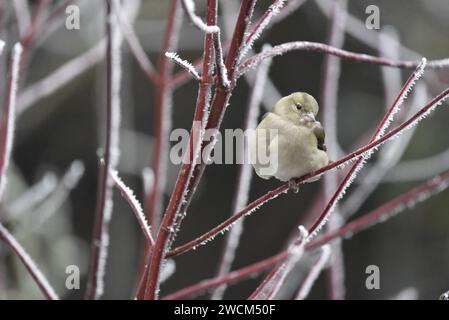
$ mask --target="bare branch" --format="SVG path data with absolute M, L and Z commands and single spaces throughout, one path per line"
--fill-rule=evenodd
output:
M 322 251 L 319 257 L 317 262 L 312 266 L 310 271 L 301 286 L 298 290 L 295 296 L 295 300 L 304 300 L 308 295 L 313 285 L 319 276 L 321 272 L 329 260 L 331 253 L 331 247 L 328 245 L 324 245 L 321 249 Z
M 93 236 L 87 294 L 87 299 L 97 299 L 101 297 L 104 291 L 104 279 L 109 239 L 109 223 L 112 216 L 113 203 L 112 199 L 113 191 L 113 182 L 108 172 L 115 170 L 119 159 L 119 152 L 120 108 L 121 64 L 121 50 L 122 36 L 119 29 L 117 21 L 112 9 L 111 5 L 107 0 L 106 34 L 107 39 L 106 62 L 106 81 L 107 95 L 106 100 L 105 139 L 103 143 L 104 156 L 104 160 L 100 166 L 98 192 L 97 206 Z
M 181 0 L 182 6 L 192 24 L 199 29 L 206 33 L 219 33 L 220 31 L 219 27 L 215 25 L 209 25 L 203 22 L 203 20 L 196 15 L 195 10 L 195 5 L 193 0 Z
M 140 203 L 137 199 L 132 189 L 129 188 L 118 175 L 118 171 L 111 171 L 109 172 L 117 188 L 128 203 L 133 211 L 146 239 L 152 247 L 154 244 L 154 240 L 151 234 L 151 230 L 148 224 L 143 211 L 142 207 Z
M 16 101 L 19 77 L 19 72 L 23 48 L 20 43 L 16 43 L 13 48 L 12 59 L 10 67 L 8 84 L 7 85 L 2 117 L 0 124 L 0 198 L 1 200 L 6 183 L 6 172 L 8 168 L 11 156 L 14 132 L 16 112 Z M 1 46 L 0 50 L 3 50 L 3 45 L 0 45 Z
M 132 26 L 125 15 L 123 14 L 121 6 L 119 0 L 114 0 L 113 4 L 116 8 L 115 13 L 117 17 L 118 22 L 122 32 L 130 48 L 133 55 L 137 61 L 141 68 L 148 77 L 155 83 L 157 82 L 158 76 L 153 65 L 148 57 L 145 52 Z
M 355 179 L 358 173 L 363 167 L 365 163 L 371 156 L 375 150 L 371 150 L 370 152 L 366 153 L 356 161 L 339 185 L 337 189 L 318 218 L 317 218 L 309 229 L 310 235 L 307 242 L 308 242 L 315 236 L 316 236 L 321 229 L 326 223 L 329 217 L 335 208 L 339 200 L 341 200 L 346 191 Z M 408 79 L 390 108 L 385 114 L 369 141 L 370 144 L 384 136 L 385 132 L 388 128 L 393 120 L 395 115 L 399 112 L 401 106 L 417 80 L 423 75 L 427 60 L 423 57 L 421 64 L 417 67 L 415 71 Z
M 166 52 L 165 55 L 167 57 L 176 63 L 183 68 L 193 76 L 195 80 L 200 81 L 201 81 L 201 77 L 198 73 L 196 69 L 189 61 L 181 59 L 177 53 L 173 52 Z
M 43 293 L 46 298 L 52 300 L 59 300 L 58 296 L 44 275 L 39 269 L 35 263 L 24 249 L 16 240 L 12 234 L 0 223 L 0 239 L 4 241 L 15 253 L 22 262 L 36 283 Z
M 248 105 L 245 123 L 244 130 L 255 128 L 257 124 L 257 119 L 260 112 L 260 105 L 265 88 L 265 83 L 267 79 L 271 60 L 265 60 L 257 69 Z M 240 240 L 240 236 L 243 230 L 243 219 L 237 222 L 226 238 L 224 251 L 221 259 L 217 276 L 224 275 L 230 271 Z M 253 174 L 253 169 L 249 163 L 243 163 L 239 170 L 237 186 L 234 196 L 232 213 L 237 212 L 246 206 L 248 202 L 251 181 Z M 211 296 L 213 300 L 218 300 L 222 298 L 227 286 L 221 286 L 215 290 Z M 265 45 L 263 50 L 269 48 L 269 45 Z
M 370 55 L 352 52 L 340 49 L 321 43 L 302 41 L 294 41 L 275 46 L 271 49 L 252 56 L 239 65 L 237 73 L 237 78 L 239 77 L 249 70 L 253 68 L 263 60 L 269 57 L 275 57 L 291 51 L 301 50 L 306 51 L 311 51 L 330 54 L 343 58 L 359 62 L 369 63 L 393 67 L 404 68 L 416 68 L 420 63 L 420 61 L 413 61 L 393 60 L 383 57 L 378 57 Z M 444 59 L 427 61 L 427 67 L 436 69 L 449 67 L 449 58 Z

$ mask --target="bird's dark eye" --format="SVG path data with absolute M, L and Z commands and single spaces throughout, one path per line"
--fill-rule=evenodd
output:
M 301 104 L 297 103 L 296 106 L 297 110 L 303 110 L 303 106 Z

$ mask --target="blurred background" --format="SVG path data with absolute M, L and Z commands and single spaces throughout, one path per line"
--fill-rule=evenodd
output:
M 83 298 L 95 208 L 98 164 L 97 150 L 101 143 L 101 113 L 103 100 L 104 59 L 100 58 L 78 76 L 64 84 L 55 93 L 45 95 L 45 85 L 38 88 L 43 98 L 25 94 L 33 84 L 51 74 L 54 70 L 98 44 L 104 33 L 104 0 L 76 0 L 81 16 L 80 30 L 67 30 L 64 26 L 65 15 L 48 30 L 43 30 L 31 52 L 19 93 L 19 108 L 10 177 L 2 212 L 8 212 L 1 219 L 29 252 L 64 299 Z M 449 192 L 445 191 L 389 220 L 343 241 L 346 295 L 347 299 L 391 299 L 402 297 L 434 300 L 449 288 Z M 449 58 L 449 7 L 446 0 L 348 1 L 348 31 L 345 36 L 343 49 L 375 55 L 383 55 L 382 49 L 388 42 L 379 38 L 385 33 L 399 41 L 398 54 L 400 59 L 415 60 L 421 55 L 431 59 Z M 151 165 L 153 154 L 154 108 L 155 90 L 124 43 L 123 56 L 121 158 L 118 170 L 126 182 L 143 201 L 142 170 Z M 449 168 L 448 112 L 443 108 L 418 126 L 401 160 L 355 212 L 355 216 L 362 215 L 429 178 Z M 343 60 L 337 101 L 338 119 L 338 140 L 343 152 L 347 153 L 363 143 L 392 101 L 387 98 L 383 67 Z M 271 201 L 245 221 L 243 234 L 232 269 L 245 266 L 276 253 L 284 247 L 289 236 L 303 219 L 321 189 L 319 182 L 302 186 L 299 194 L 290 193 Z M 128 205 L 116 191 L 114 198 L 114 212 L 110 229 L 111 238 L 104 299 L 128 299 L 133 297 L 142 243 L 141 232 Z M 177 244 L 185 243 L 226 219 L 231 213 L 238 169 L 238 165 L 210 165 L 206 171 L 176 240 Z M 263 44 L 274 45 L 297 40 L 327 42 L 332 0 L 306 0 L 299 8 L 264 32 L 253 48 L 259 53 Z M 269 74 L 272 83 L 281 95 L 303 90 L 320 99 L 323 53 L 295 51 L 273 59 Z M 131 21 L 150 60 L 157 66 L 169 2 L 156 0 L 123 1 L 124 11 Z M 224 237 L 220 236 L 208 245 L 176 258 L 176 273 L 162 284 L 162 293 L 169 293 L 215 275 L 222 250 Z M 41 298 L 41 294 L 21 264 L 5 246 L 0 245 L 0 299 Z M 197 95 L 197 84 L 191 79 L 174 91 L 173 127 L 190 129 Z M 221 128 L 239 128 L 243 126 L 251 85 L 241 77 L 232 97 Z M 202 56 L 203 35 L 184 17 L 177 52 L 185 59 L 193 61 Z M 8 52 L 19 36 L 12 0 L 1 0 L 1 38 L 7 42 Z M 230 36 L 228 30 L 233 28 L 239 1 L 219 0 L 219 18 L 224 43 Z M 428 98 L 449 86 L 449 70 L 427 71 L 423 80 L 427 85 Z M 259 276 L 231 285 L 224 296 L 228 299 L 245 299 L 263 278 Z M 78 265 L 82 272 L 81 289 L 70 291 L 65 288 L 66 265 Z M 265 181 L 254 175 L 251 186 L 250 201 L 280 185 L 276 180 Z M 380 10 L 380 30 L 370 30 L 365 27 L 366 6 L 376 4 Z M 374 264 L 380 267 L 380 290 L 366 290 L 366 266 Z M 323 272 L 308 298 L 328 299 L 326 274 Z M 167 203 L 179 168 L 170 164 L 165 199 Z M 259 18 L 272 1 L 259 0 L 254 16 Z M 205 1 L 195 1 L 198 15 L 204 17 Z M 9 54 L 2 54 L 1 69 L 4 76 Z M 262 108 L 269 107 L 276 95 L 267 95 Z M 348 192 L 349 197 L 364 178 L 363 173 Z M 412 96 L 405 105 L 405 110 L 418 102 Z M 411 71 L 401 70 L 402 84 Z M 41 192 L 24 198 L 33 187 Z M 49 1 L 52 8 L 63 1 Z M 37 1 L 25 1 L 32 9 Z M 317 208 L 322 209 L 326 202 L 320 201 Z

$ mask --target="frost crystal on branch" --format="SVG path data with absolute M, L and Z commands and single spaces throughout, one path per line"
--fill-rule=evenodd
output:
M 189 62 L 186 60 L 181 59 L 177 53 L 173 52 L 166 52 L 165 55 L 170 59 L 176 63 L 190 73 L 197 81 L 201 81 L 201 78 L 194 66 Z
M 242 49 L 240 55 L 240 59 L 244 58 L 248 52 L 253 46 L 254 42 L 259 39 L 262 33 L 271 21 L 273 17 L 274 17 L 280 13 L 281 9 L 285 6 L 286 0 L 277 0 L 271 4 L 259 22 L 251 33 L 246 40 L 245 46 Z
M 151 230 L 148 224 L 141 205 L 137 199 L 132 189 L 129 188 L 118 175 L 118 171 L 114 170 L 109 172 L 115 184 L 123 196 L 128 202 L 131 207 L 146 238 L 150 243 L 152 245 L 154 245 L 154 241 L 151 234 Z
M 216 33 L 220 31 L 220 28 L 217 26 L 210 26 L 203 22 L 203 20 L 196 15 L 195 10 L 195 5 L 193 0 L 181 0 L 182 4 L 185 11 L 187 15 L 190 20 L 194 25 L 195 26 L 201 30 L 206 33 Z
M 361 155 L 340 184 L 329 202 L 319 217 L 314 223 L 310 231 L 310 235 L 307 240 L 307 243 L 318 234 L 318 233 L 327 222 L 330 216 L 336 207 L 337 203 L 343 198 L 347 190 L 354 181 L 366 162 L 377 149 L 378 148 L 370 149 Z M 381 121 L 379 125 L 369 142 L 369 144 L 383 137 L 386 130 L 389 126 L 405 100 L 409 92 L 417 80 L 422 76 L 427 61 L 424 57 L 413 74 L 409 77 L 392 106 L 387 112 Z

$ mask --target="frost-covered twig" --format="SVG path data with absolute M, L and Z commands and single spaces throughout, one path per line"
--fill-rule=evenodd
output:
M 394 40 L 388 33 L 380 32 L 371 32 L 366 27 L 365 22 L 354 16 L 349 12 L 347 12 L 346 32 L 354 38 L 366 45 L 377 51 L 381 47 L 385 45 L 381 40 L 387 38 L 389 42 Z M 330 17 L 332 13 L 332 9 L 329 0 L 316 0 L 315 3 L 325 16 Z M 399 49 L 403 55 L 415 59 L 420 59 L 423 55 L 413 50 L 401 43 L 398 43 Z M 435 74 L 429 73 L 427 76 L 427 81 L 433 85 L 440 88 L 444 86 Z
M 0 239 L 9 246 L 22 262 L 46 298 L 50 300 L 59 300 L 58 296 L 44 275 L 39 269 L 35 263 L 21 245 L 16 240 L 12 234 L 0 223 Z
M 158 79 L 158 75 L 153 65 L 148 57 L 145 52 L 132 26 L 125 15 L 123 14 L 121 6 L 119 0 L 113 0 L 113 4 L 116 8 L 115 13 L 117 17 L 118 22 L 124 37 L 126 40 L 130 48 L 133 55 L 141 68 L 153 83 L 156 83 Z
M 168 137 L 172 126 L 172 107 L 173 89 L 169 84 L 173 68 L 173 64 L 169 60 L 165 53 L 169 51 L 175 51 L 177 46 L 179 31 L 182 21 L 182 16 L 178 1 L 171 0 L 169 10 L 163 44 L 160 55 L 160 62 L 158 70 L 159 76 L 159 80 L 156 89 L 154 124 L 154 134 L 156 141 L 153 159 L 152 160 L 152 168 L 154 172 L 154 185 L 150 194 L 145 195 L 146 211 L 146 215 L 151 226 L 156 230 L 159 228 L 162 212 L 162 207 L 163 195 L 166 184 L 166 178 L 169 149 L 169 141 Z
M 217 74 L 220 81 L 220 85 L 224 87 L 225 88 L 229 88 L 231 84 L 229 79 L 228 74 L 227 68 L 224 62 L 222 45 L 221 44 L 221 34 L 222 33 L 218 32 L 213 34 L 213 40 L 215 52 L 215 61 Z
M 356 160 L 342 181 L 341 181 L 333 195 L 322 212 L 309 229 L 310 236 L 307 241 L 308 242 L 317 234 L 326 223 L 329 217 L 335 208 L 337 204 L 342 198 L 349 187 L 355 179 L 358 173 L 363 167 L 365 163 L 371 156 L 375 150 L 366 153 Z M 389 127 L 395 116 L 399 111 L 401 106 L 417 80 L 423 75 L 427 60 L 423 58 L 421 63 L 407 80 L 390 108 L 385 114 L 375 131 L 372 135 L 368 143 L 371 143 L 379 139 L 384 136 L 385 132 Z
M 105 133 L 103 145 L 103 160 L 100 165 L 98 191 L 97 205 L 95 219 L 95 224 L 93 234 L 93 239 L 86 297 L 89 299 L 97 299 L 101 297 L 104 291 L 104 280 L 109 240 L 109 223 L 112 215 L 113 203 L 112 199 L 113 191 L 113 182 L 108 172 L 115 170 L 119 160 L 119 137 L 121 112 L 120 107 L 121 65 L 121 49 L 122 37 L 111 5 L 107 0 L 106 33 L 107 42 L 106 57 L 106 94 Z
M 295 183 L 303 183 L 309 179 L 320 175 L 338 167 L 340 168 L 360 157 L 370 154 L 386 142 L 396 138 L 403 132 L 413 127 L 426 117 L 436 108 L 442 104 L 449 97 L 449 88 L 448 88 L 435 97 L 411 117 L 405 121 L 399 126 L 374 141 L 323 167 L 294 179 Z M 171 256 L 179 254 L 206 243 L 211 240 L 224 230 L 228 230 L 240 218 L 251 214 L 263 205 L 282 194 L 287 192 L 290 184 L 286 183 L 279 187 L 266 193 L 246 206 L 246 207 L 228 219 L 199 237 L 168 252 L 166 256 Z
M 183 8 L 192 24 L 198 28 L 199 29 L 206 33 L 217 33 L 221 31 L 217 25 L 209 25 L 205 23 L 204 23 L 202 19 L 196 15 L 195 10 L 195 5 L 193 0 L 181 0 Z
M 247 112 L 245 121 L 244 130 L 256 128 L 258 116 L 260 112 L 260 105 L 265 87 L 265 82 L 267 78 L 271 60 L 267 60 L 258 67 L 255 75 L 255 79 L 247 108 Z M 240 239 L 241 234 L 243 230 L 243 219 L 236 223 L 226 238 L 224 250 L 220 263 L 217 275 L 223 275 L 230 271 Z M 251 179 L 253 174 L 253 169 L 249 163 L 243 163 L 239 169 L 237 186 L 234 197 L 232 213 L 235 213 L 247 205 L 249 195 Z M 220 300 L 227 286 L 223 286 L 216 289 L 211 296 L 213 300 Z M 265 49 L 270 46 L 267 45 L 262 48 Z
M 261 34 L 270 23 L 273 18 L 280 13 L 281 9 L 286 5 L 287 0 L 273 0 L 272 4 L 269 7 L 264 13 L 261 18 L 260 18 L 252 29 L 250 33 L 245 40 L 245 44 L 241 51 L 240 55 L 240 59 L 244 58 L 250 49 L 252 48 L 255 41 L 260 38 Z
M 12 54 L 12 60 L 10 65 L 9 76 L 8 80 L 0 125 L 0 201 L 3 194 L 4 189 L 6 185 L 6 173 L 10 161 L 12 148 L 16 113 L 16 101 L 19 77 L 19 72 L 22 54 L 22 47 L 20 43 L 15 43 Z M 3 45 L 0 45 L 3 49 L 4 42 Z
M 339 155 L 339 147 L 337 126 L 337 111 L 339 84 L 341 69 L 341 58 L 329 55 L 325 55 L 322 67 L 321 104 L 323 124 L 326 135 L 326 143 L 328 155 L 330 159 L 336 159 Z M 328 271 L 328 289 L 330 298 L 334 300 L 343 300 L 345 293 L 344 278 L 345 274 L 344 269 L 344 261 L 341 243 L 334 243 L 333 247 L 330 267 Z M 338 48 L 342 48 L 345 40 L 345 32 L 344 28 L 346 21 L 347 0 L 333 0 L 333 10 L 330 22 L 328 37 L 328 45 Z M 324 176 L 322 188 L 326 200 L 330 199 L 333 192 L 338 186 L 338 173 L 334 171 Z M 329 222 L 329 228 L 334 229 L 341 226 L 342 221 L 338 207 L 336 207 L 335 213 L 331 218 Z
M 305 247 L 306 251 L 315 249 L 324 245 L 335 239 L 352 235 L 377 223 L 383 223 L 396 214 L 403 211 L 419 202 L 425 201 L 430 197 L 439 193 L 445 190 L 449 187 L 449 170 L 442 175 L 429 180 L 415 188 L 399 196 L 378 208 L 360 217 L 336 230 L 329 231 L 324 235 L 308 243 Z M 288 250 L 285 250 L 272 256 L 250 265 L 234 271 L 226 275 L 209 279 L 180 290 L 165 297 L 165 299 L 178 299 L 199 293 L 205 290 L 211 289 L 226 283 L 227 284 L 249 277 L 285 260 L 288 256 Z M 430 102 L 434 104 L 438 99 Z M 445 95 L 449 94 L 448 89 Z
M 146 239 L 152 247 L 154 244 L 154 240 L 151 234 L 151 230 L 148 224 L 143 211 L 142 207 L 140 203 L 137 199 L 132 189 L 129 188 L 118 175 L 118 171 L 111 171 L 109 172 L 117 188 L 128 203 L 133 211 Z
M 295 300 L 304 300 L 308 295 L 312 287 L 315 282 L 328 261 L 330 257 L 331 253 L 331 247 L 328 245 L 324 245 L 321 249 L 322 251 L 319 257 L 317 262 L 312 266 L 304 281 L 298 290 L 295 296 Z
M 252 56 L 241 63 L 238 68 L 237 77 L 239 77 L 249 70 L 255 67 L 264 59 L 281 55 L 291 51 L 301 50 L 306 51 L 312 51 L 334 55 L 338 57 L 360 62 L 369 63 L 393 67 L 404 68 L 416 68 L 420 63 L 420 61 L 414 61 L 392 60 L 384 57 L 380 57 L 343 50 L 321 43 L 305 41 L 295 41 L 274 46 L 273 48 Z M 429 68 L 444 68 L 449 67 L 449 58 L 444 59 L 428 61 L 427 66 Z
M 166 52 L 165 55 L 167 57 L 176 63 L 183 68 L 193 76 L 195 80 L 200 81 L 201 81 L 201 77 L 198 73 L 196 69 L 189 61 L 181 59 L 177 53 L 173 52 Z
M 198 164 L 189 162 L 182 165 L 171 197 L 164 216 L 152 254 L 146 291 L 145 296 L 146 299 L 154 299 L 158 297 L 159 279 L 159 275 L 162 262 L 176 235 L 178 229 L 206 167 L 205 163 Z M 238 56 L 240 50 L 250 23 L 255 3 L 255 0 L 243 0 L 241 5 L 234 32 L 228 52 L 225 64 L 228 71 L 228 76 L 232 83 L 235 79 L 235 73 Z M 217 86 L 215 90 L 212 104 L 210 108 L 210 114 L 206 112 L 208 116 L 207 120 L 206 129 L 219 129 L 221 125 L 225 111 L 231 95 L 231 90 L 227 90 L 221 86 Z M 188 143 L 194 142 L 192 150 L 204 150 L 207 146 L 210 155 L 213 149 L 201 140 L 196 140 L 191 136 Z M 216 16 L 217 1 L 208 1 L 207 10 L 207 16 L 213 21 Z M 195 113 L 195 119 L 198 113 L 200 107 L 203 111 L 208 104 L 209 100 L 208 96 L 199 95 L 198 101 Z M 204 89 L 200 84 L 200 90 L 205 93 Z M 200 118 L 201 124 L 204 118 Z M 209 19 L 207 21 L 209 25 Z
M 278 267 L 272 270 L 269 274 L 262 282 L 256 290 L 252 293 L 248 299 L 253 300 L 272 300 L 278 293 L 280 289 L 284 283 L 287 276 L 299 261 L 303 255 L 304 249 L 305 241 L 308 235 L 307 230 L 303 226 L 299 226 L 299 235 L 297 239 L 288 249 L 289 255 L 287 259 Z
M 365 201 L 381 182 L 390 175 L 389 170 L 395 167 L 407 148 L 416 128 L 416 126 L 404 134 L 398 139 L 394 141 L 379 152 L 378 160 L 369 168 L 357 187 L 341 206 L 341 212 L 344 218 L 347 219 L 355 213 L 362 205 Z M 427 87 L 424 83 L 420 83 L 416 88 L 412 103 L 413 105 L 406 114 L 408 117 L 418 110 L 419 106 L 423 105 L 428 99 Z M 449 167 L 449 165 L 441 170 L 431 176 L 434 176 L 440 173 Z M 410 170 L 409 174 L 414 174 L 414 172 Z M 430 164 L 426 164 L 428 167 Z
M 409 208 L 413 208 L 418 203 L 422 202 L 435 195 L 445 190 L 449 187 L 449 171 L 445 171 L 447 172 L 428 180 L 409 191 L 399 196 L 366 214 L 365 214 L 340 228 L 329 232 L 308 244 L 305 248 L 310 249 L 318 247 L 336 238 L 343 237 L 346 235 L 352 235 L 377 223 L 384 222 L 393 216 Z

